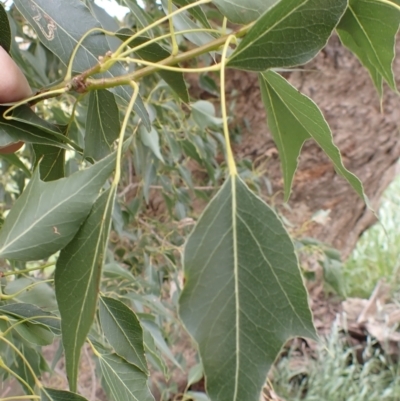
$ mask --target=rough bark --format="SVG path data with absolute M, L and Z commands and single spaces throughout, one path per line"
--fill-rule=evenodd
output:
M 285 73 L 289 81 L 302 92 L 309 96 L 319 105 L 333 132 L 335 142 L 341 151 L 346 167 L 362 180 L 367 194 L 375 210 L 378 208 L 382 193 L 394 177 L 396 163 L 400 155 L 400 148 L 398 122 L 400 121 L 400 101 L 398 95 L 385 88 L 382 112 L 378 95 L 367 72 L 350 52 L 342 47 L 337 37 L 333 37 L 325 50 L 301 70 Z M 316 144 L 310 141 L 304 145 L 289 204 L 290 208 L 279 208 L 297 228 L 304 227 L 303 235 L 310 235 L 341 250 L 343 257 L 347 257 L 355 245 L 360 234 L 375 221 L 374 215 L 365 206 L 363 202 L 343 179 L 337 175 L 331 163 Z M 243 127 L 242 142 L 236 146 L 236 153 L 243 157 L 249 157 L 258 165 L 264 164 L 266 175 L 272 184 L 274 194 L 282 191 L 282 176 L 277 151 L 267 126 L 256 75 L 230 69 L 227 77 L 232 101 L 235 96 L 236 105 L 235 114 L 237 123 Z M 322 224 L 310 223 L 312 216 L 319 210 L 329 211 L 329 218 Z M 400 59 L 396 59 L 394 68 L 396 75 L 400 78 Z M 274 202 L 282 204 L 281 196 L 274 195 Z

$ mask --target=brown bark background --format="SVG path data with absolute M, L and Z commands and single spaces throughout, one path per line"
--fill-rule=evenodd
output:
M 335 142 L 342 154 L 345 166 L 362 180 L 366 192 L 375 210 L 377 210 L 382 193 L 394 178 L 397 161 L 400 155 L 399 129 L 400 115 L 400 97 L 385 87 L 382 112 L 379 97 L 366 70 L 362 67 L 354 55 L 342 46 L 335 35 L 329 42 L 328 46 L 311 62 L 299 70 L 284 74 L 293 85 L 316 102 L 321 109 L 332 130 Z M 302 234 L 314 237 L 339 249 L 344 258 L 348 256 L 362 232 L 376 220 L 374 216 L 345 180 L 336 173 L 331 162 L 313 141 L 308 141 L 303 148 L 289 204 L 290 210 L 286 207 L 279 207 L 282 202 L 282 176 L 278 154 L 267 125 L 256 74 L 252 74 L 230 69 L 227 75 L 228 94 L 236 103 L 234 115 L 237 123 L 243 130 L 242 141 L 235 148 L 237 156 L 251 158 L 257 165 L 264 164 L 267 177 L 272 183 L 274 193 L 280 192 L 273 199 L 281 211 L 297 228 L 307 227 Z M 329 215 L 324 224 L 310 223 L 311 216 L 320 210 L 328 211 Z M 396 58 L 394 65 L 395 74 L 400 78 L 400 59 Z

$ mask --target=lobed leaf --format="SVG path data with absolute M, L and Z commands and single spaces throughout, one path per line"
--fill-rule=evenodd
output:
M 260 74 L 260 84 L 262 97 L 268 116 L 268 124 L 279 151 L 284 178 L 285 192 L 285 199 L 289 199 L 293 178 L 296 170 L 301 149 L 305 141 L 310 138 L 314 139 L 332 161 L 337 172 L 345 178 L 358 194 L 362 198 L 367 202 L 361 181 L 344 167 L 339 150 L 334 143 L 329 126 L 317 105 L 309 98 L 301 93 L 282 77 L 273 71 Z
M 106 90 L 99 90 L 97 91 L 92 91 L 89 96 L 89 103 L 86 118 L 85 149 L 84 153 L 86 157 L 92 158 L 94 160 L 99 160 L 105 157 L 111 153 L 113 143 L 118 138 L 120 131 L 119 111 L 114 94 Z
M 108 341 L 118 355 L 137 367 L 143 372 L 148 375 L 148 371 L 147 364 L 144 352 L 143 339 L 143 331 L 139 321 L 136 315 L 130 308 L 120 301 L 107 297 L 100 297 L 99 315 L 102 329 Z
M 312 319 L 307 300 L 307 295 L 302 279 L 292 241 L 274 211 L 259 198 L 253 194 L 238 176 L 228 178 L 216 196 L 206 208 L 186 244 L 184 252 L 184 264 L 185 286 L 179 301 L 179 314 L 188 331 L 198 343 L 206 380 L 207 393 L 212 401 L 258 401 L 268 372 L 281 348 L 290 337 L 298 336 L 315 337 Z
M 337 27 L 337 31 L 342 42 L 349 49 L 358 57 L 360 61 L 368 70 L 380 96 L 382 96 L 383 91 L 382 84 L 384 79 L 395 92 L 397 90 L 392 67 L 395 55 L 395 42 L 400 20 L 400 11 L 388 4 L 375 0 L 350 0 L 347 10 Z
M 56 295 L 61 317 L 62 340 L 64 348 L 67 374 L 71 391 L 76 391 L 80 352 L 95 317 L 101 275 L 111 224 L 112 211 L 115 199 L 115 188 L 112 187 L 100 195 L 86 220 L 72 240 L 61 252 L 56 265 L 55 278 Z
M 0 231 L 0 257 L 5 258 L 25 261 L 36 260 L 47 258 L 67 245 L 72 239 L 89 213 L 100 190 L 115 167 L 115 153 L 88 168 L 77 172 L 66 178 L 50 182 L 40 181 L 38 168 L 22 194 L 17 200 L 7 217 Z
M 347 0 L 280 0 L 270 8 L 256 21 L 227 62 L 227 66 L 250 71 L 264 71 L 270 68 L 285 67 L 290 67 L 303 64 L 311 60 L 325 45 L 347 7 Z

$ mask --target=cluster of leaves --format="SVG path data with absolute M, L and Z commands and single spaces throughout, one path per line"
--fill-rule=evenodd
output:
M 122 1 L 130 10 L 124 28 L 91 1 L 16 0 L 7 12 L 0 6 L 1 45 L 15 58 L 37 92 L 30 99 L 0 107 L 0 147 L 23 140 L 28 145 L 22 156 L 4 156 L 1 168 L 13 172 L 4 186 L 3 206 L 8 209 L 0 233 L 0 257 L 5 261 L 0 296 L 0 333 L 2 378 L 14 376 L 30 397 L 43 400 L 85 400 L 77 392 L 81 348 L 88 343 L 96 360 L 103 387 L 112 400 L 153 400 L 148 385 L 149 365 L 167 374 L 166 358 L 175 365 L 182 365 L 170 351 L 162 333 L 166 326 L 184 326 L 197 343 L 208 396 L 213 401 L 258 400 L 266 375 L 284 343 L 292 336 L 315 337 L 310 310 L 291 238 L 273 210 L 250 190 L 244 179 L 253 180 L 245 164 L 235 163 L 230 144 L 225 96 L 225 68 L 233 68 L 258 72 L 261 91 L 271 130 L 281 156 L 286 195 L 288 199 L 302 144 L 311 137 L 322 147 L 338 171 L 365 200 L 361 182 L 344 167 L 329 128 L 317 105 L 290 85 L 279 73 L 279 69 L 305 64 L 323 48 L 334 30 L 368 69 L 380 95 L 383 81 L 396 90 L 392 69 L 395 36 L 400 22 L 400 6 L 393 0 L 233 0 L 168 0 L 140 5 L 133 0 Z M 39 347 L 52 343 L 55 335 L 63 338 L 57 356 L 64 354 L 70 391 L 46 388 L 38 377 L 47 369 Z M 217 86 L 207 72 L 220 72 L 222 118 L 216 117 L 213 103 L 189 97 L 183 72 L 201 73 L 205 89 L 214 93 Z M 188 238 L 192 223 L 190 205 L 195 197 L 208 204 Z M 177 289 L 168 293 L 162 284 L 168 279 Z M 178 269 L 182 251 L 185 285 Z M 149 222 L 151 213 L 143 214 L 145 208 L 153 208 L 154 220 Z M 226 163 L 218 163 L 218 153 L 226 154 Z M 157 195 L 165 210 L 156 210 Z M 206 397 L 187 392 L 183 398 Z M 155 221 L 168 221 L 162 228 Z M 170 307 L 163 302 L 170 297 Z

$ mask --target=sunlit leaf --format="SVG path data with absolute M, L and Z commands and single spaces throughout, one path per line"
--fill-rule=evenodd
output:
M 128 362 L 136 366 L 145 373 L 148 374 L 147 364 L 144 353 L 143 340 L 143 331 L 139 321 L 134 312 L 122 302 L 108 297 L 101 297 L 99 311 L 100 320 L 103 331 L 108 341 L 118 355 L 123 358 Z
M 8 19 L 7 14 L 2 3 L 0 3 L 0 46 L 8 52 L 10 52 L 11 44 L 11 37 L 12 39 L 10 25 Z
M 359 179 L 345 168 L 342 161 L 339 149 L 335 146 L 329 126 L 317 105 L 309 98 L 301 93 L 277 73 L 270 71 L 260 75 L 260 85 L 263 99 L 268 115 L 268 123 L 279 151 L 285 184 L 285 199 L 289 198 L 291 188 L 294 175 L 297 168 L 299 154 L 304 143 L 308 138 L 313 138 L 324 151 L 334 164 L 336 171 L 345 178 L 362 199 L 366 199 L 362 184 Z
M 99 363 L 102 375 L 107 384 L 112 397 L 116 401 L 154 401 L 154 397 L 150 393 L 147 383 L 147 375 L 134 365 L 130 364 L 123 359 L 113 354 L 109 355 L 103 355 L 99 356 Z
M 210 29 L 212 28 L 209 22 L 205 13 L 201 7 L 194 7 L 188 10 L 188 11 L 196 20 L 202 24 L 204 28 Z M 192 3 L 196 0 L 173 0 L 174 3 L 182 7 Z
M 228 18 L 231 21 L 238 24 L 247 24 L 258 19 L 263 13 L 280 0 L 245 0 L 247 1 L 239 0 L 213 0 L 213 3 L 221 10 L 222 14 Z
M 382 77 L 394 91 L 396 89 L 396 85 L 392 68 L 392 64 L 395 56 L 395 41 L 400 21 L 400 11 L 386 3 L 374 0 L 350 0 L 348 9 L 341 20 L 337 28 L 337 31 L 343 44 L 351 50 L 360 60 L 363 65 L 368 69 L 374 83 L 381 97 L 382 95 Z
M 241 179 L 235 176 L 227 179 L 224 185 L 205 210 L 188 240 L 184 252 L 184 264 L 185 286 L 180 298 L 179 313 L 187 329 L 198 343 L 205 374 L 207 391 L 212 401 L 259 401 L 260 393 L 268 372 L 281 348 L 290 337 L 299 336 L 316 337 L 307 300 L 307 295 L 302 279 L 292 242 L 279 219 L 272 209 L 250 191 Z
M 0 256 L 4 258 L 28 261 L 43 259 L 53 254 L 70 242 L 87 216 L 101 188 L 114 169 L 115 161 L 115 155 L 113 154 L 85 170 L 79 171 L 66 178 L 55 181 L 47 182 L 41 181 L 37 170 L 21 196 L 17 200 L 7 217 L 0 233 Z
M 287 67 L 304 64 L 312 59 L 326 44 L 329 37 L 346 9 L 347 0 L 281 0 L 260 17 L 246 35 L 228 61 L 227 65 L 235 68 L 253 71 L 264 71 L 270 68 L 281 67 Z
M 111 152 L 113 143 L 118 137 L 120 130 L 119 112 L 115 97 L 111 92 L 104 90 L 97 91 L 92 91 L 89 96 L 89 103 L 86 122 L 85 145 L 85 156 L 97 160 L 101 159 L 108 155 Z
M 23 0 L 15 0 L 14 2 L 18 9 L 31 25 L 42 43 L 51 51 L 56 54 L 64 65 L 68 65 L 74 49 L 84 34 L 92 28 L 101 27 L 100 23 L 95 19 L 88 8 L 79 0 L 70 0 L 66 2 L 57 2 L 45 0 L 31 0 L 27 2 Z M 73 71 L 80 73 L 98 64 L 98 57 L 103 56 L 110 50 L 107 39 L 104 34 L 98 32 L 91 35 L 85 40 L 77 53 L 73 63 Z M 135 104 L 135 110 L 146 125 L 151 126 L 148 115 L 140 96 Z M 127 72 L 121 64 L 116 63 L 111 69 L 104 73 L 105 77 L 123 76 Z M 129 101 L 132 94 L 131 88 L 124 86 L 120 86 L 111 90 L 125 100 Z
M 100 280 L 111 223 L 112 210 L 115 198 L 115 190 L 112 186 L 109 190 L 103 192 L 95 203 L 88 217 L 78 232 L 72 240 L 61 252 L 56 265 L 55 280 L 56 295 L 61 317 L 62 338 L 66 362 L 66 369 L 71 391 L 76 390 L 80 351 L 93 322 L 96 311 Z
M 42 387 L 41 390 L 41 396 L 40 400 L 43 401 L 88 401 L 87 399 L 80 395 L 69 391 L 52 389 L 53 388 Z

